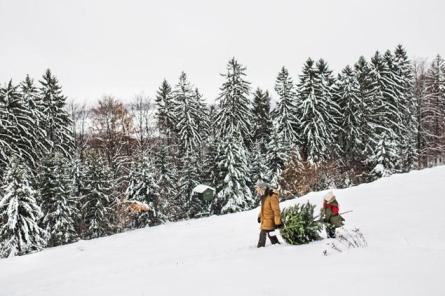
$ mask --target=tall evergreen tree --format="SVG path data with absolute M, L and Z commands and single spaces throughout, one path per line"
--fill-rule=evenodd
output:
M 174 106 L 172 89 L 169 83 L 165 79 L 161 85 L 157 93 L 155 101 L 156 103 L 157 109 L 156 113 L 157 125 L 162 134 L 164 134 L 168 139 L 172 138 L 176 129 L 176 123 L 174 113 Z
M 369 162 L 373 164 L 374 166 L 371 172 L 374 178 L 386 177 L 392 174 L 394 170 L 394 163 L 393 159 L 395 158 L 397 153 L 397 149 L 393 140 L 388 139 L 386 132 L 384 132 L 380 135 L 380 139 L 375 149 L 375 153 L 370 158 Z
M 417 126 L 416 127 L 416 142 L 417 162 L 417 167 L 427 167 L 426 140 L 427 133 L 425 127 L 425 112 L 427 104 L 425 98 L 426 93 L 425 90 L 426 63 L 426 61 L 422 60 L 418 60 L 413 63 L 413 73 L 414 77 L 413 88 L 413 93 L 416 107 L 415 114 Z
M 251 137 L 251 126 L 252 122 L 251 103 L 249 99 L 250 83 L 245 80 L 246 72 L 246 68 L 237 62 L 236 58 L 232 58 L 227 65 L 227 73 L 222 75 L 225 79 L 225 81 L 220 89 L 221 91 L 220 95 L 218 98 L 219 106 L 218 113 L 215 119 L 215 124 L 220 138 L 236 130 L 238 130 L 246 147 L 250 147 Z
M 154 166 L 156 173 L 156 183 L 159 188 L 159 201 L 161 212 L 165 215 L 167 220 L 176 220 L 183 216 L 182 212 L 183 203 L 177 199 L 178 195 L 178 172 L 174 163 L 175 156 L 170 154 L 166 146 L 161 146 L 155 155 Z
M 176 87 L 174 93 L 174 101 L 175 105 L 174 110 L 174 114 L 177 122 L 176 127 L 180 141 L 183 155 L 192 151 L 196 151 L 197 147 L 199 147 L 202 141 L 199 129 L 199 124 L 204 115 L 201 108 L 200 101 L 200 97 L 197 97 L 196 93 L 187 78 L 186 74 L 183 72 L 180 77 L 179 82 Z
M 89 239 L 104 236 L 112 233 L 113 227 L 114 212 L 112 208 L 112 205 L 114 201 L 113 194 L 113 190 L 111 182 L 112 178 L 111 173 L 100 157 L 97 155 L 90 155 L 86 167 L 84 195 L 82 197 L 82 215 L 86 230 L 84 234 L 85 238 Z
M 273 113 L 273 119 L 278 128 L 277 133 L 284 138 L 282 140 L 285 144 L 289 150 L 292 145 L 300 141 L 298 133 L 300 132 L 299 127 L 299 120 L 297 116 L 297 107 L 298 103 L 292 79 L 289 75 L 288 70 L 283 66 L 278 75 L 275 85 L 275 90 L 279 97 L 279 101 Z
M 48 69 L 40 82 L 41 86 L 39 91 L 39 95 L 42 101 L 42 105 L 45 115 L 46 115 L 42 124 L 51 143 L 53 149 L 62 153 L 67 157 L 71 157 L 73 152 L 74 145 L 74 141 L 71 128 L 72 124 L 70 117 L 67 111 L 65 110 L 66 98 L 62 93 L 62 89 L 56 77 L 52 75 L 51 71 Z
M 271 139 L 267 145 L 266 163 L 268 168 L 268 180 L 272 185 L 276 187 L 280 187 L 281 175 L 284 165 L 289 155 L 291 149 L 285 141 L 285 137 L 279 134 L 280 133 L 276 130 L 280 129 L 276 126 L 272 131 Z
M 191 194 L 193 189 L 200 181 L 200 177 L 199 168 L 202 163 L 202 140 L 201 136 L 206 134 L 202 131 L 206 128 L 206 119 L 205 106 L 201 100 L 201 96 L 198 90 L 194 90 L 187 78 L 186 74 L 182 72 L 179 82 L 174 91 L 175 106 L 174 113 L 177 120 L 177 129 L 180 140 L 181 152 L 181 158 L 179 162 L 180 166 L 180 173 L 177 202 L 181 201 L 182 207 L 184 207 Z
M 42 126 L 45 119 L 45 112 L 42 104 L 42 100 L 39 95 L 39 90 L 35 85 L 33 80 L 27 75 L 24 81 L 20 85 L 20 91 L 23 102 L 27 110 L 27 115 L 33 119 L 33 123 L 32 129 L 35 136 L 36 141 L 36 145 L 35 149 L 37 149 L 39 155 L 45 155 L 48 151 L 52 143 L 48 140 L 46 132 L 43 126 Z
M 333 138 L 333 142 L 330 143 L 330 148 L 331 152 L 326 154 L 328 158 L 336 158 L 341 150 L 336 140 L 338 136 L 342 129 L 340 122 L 342 117 L 339 105 L 335 98 L 335 84 L 336 80 L 333 75 L 326 62 L 322 58 L 316 64 L 319 80 L 320 98 L 326 101 L 327 113 L 327 119 L 325 124 L 329 128 L 329 132 Z
M 222 214 L 235 212 L 249 209 L 253 207 L 255 203 L 254 199 L 248 185 L 250 181 L 248 174 L 248 153 L 244 145 L 242 137 L 238 128 L 234 126 L 233 130 L 229 130 L 218 147 L 219 176 L 217 184 L 217 195 L 211 208 L 215 214 Z
M 20 92 L 19 88 L 10 82 L 4 87 L 0 87 L 0 164 L 6 168 L 10 158 L 17 158 L 23 160 L 29 165 L 34 168 L 45 150 L 45 147 L 41 140 L 43 135 L 42 131 L 38 128 L 35 116 L 29 108 L 29 106 Z
M 370 90 L 368 93 L 367 102 L 371 111 L 368 119 L 368 123 L 372 128 L 373 132 L 369 139 L 373 145 L 368 146 L 372 149 L 366 154 L 370 156 L 367 162 L 373 167 L 377 165 L 374 161 L 378 158 L 380 151 L 375 149 L 383 139 L 386 146 L 390 146 L 397 151 L 401 150 L 400 139 L 402 118 L 398 109 L 400 105 L 396 82 L 396 78 L 391 70 L 393 59 L 392 55 L 389 51 L 383 56 L 378 52 L 371 58 L 370 71 Z M 400 157 L 395 152 L 391 154 L 392 159 L 388 160 L 392 165 L 386 165 L 386 169 L 395 169 L 400 161 Z
M 398 78 L 398 85 L 401 104 L 404 107 L 399 111 L 402 115 L 402 120 L 401 149 L 400 153 L 402 158 L 400 166 L 403 171 L 409 171 L 415 167 L 415 161 L 418 156 L 418 152 L 416 151 L 417 133 L 417 126 L 418 126 L 416 114 L 417 110 L 417 103 L 414 96 L 414 81 L 413 66 L 409 59 L 406 51 L 402 45 L 398 45 L 394 52 L 394 62 L 393 62 L 395 74 Z
M 86 164 L 82 162 L 79 158 L 75 157 L 76 158 L 71 159 L 70 172 L 70 176 L 72 191 L 72 195 L 77 205 L 77 213 L 74 219 L 75 224 L 75 228 L 79 236 L 81 233 L 82 220 L 81 201 L 83 196 L 86 192 L 86 187 L 85 183 L 86 179 Z
M 308 59 L 304 65 L 303 72 L 300 76 L 300 82 L 298 85 L 298 92 L 301 102 L 298 106 L 298 112 L 300 119 L 300 129 L 302 132 L 303 154 L 303 160 L 308 160 L 311 162 L 317 163 L 329 160 L 337 150 L 335 143 L 336 134 L 339 128 L 337 121 L 339 112 L 337 103 L 333 100 L 333 80 L 332 75 L 325 62 L 321 60 L 315 65 L 314 60 Z
M 42 221 L 44 227 L 49 235 L 48 242 L 48 246 L 55 246 L 70 243 L 78 239 L 78 235 L 75 226 L 78 215 L 78 206 L 77 201 L 73 194 L 73 183 L 70 177 L 69 163 L 60 153 L 55 153 L 44 160 L 38 183 L 40 191 L 39 196 L 44 216 Z
M 177 202 L 179 202 L 182 208 L 184 208 L 184 214 L 188 211 L 185 209 L 190 198 L 193 190 L 200 182 L 200 176 L 197 164 L 198 160 L 196 153 L 188 153 L 182 157 L 181 162 L 180 174 L 179 178 Z
M 271 110 L 271 99 L 269 95 L 268 91 L 263 92 L 259 87 L 254 94 L 253 107 L 252 111 L 253 119 L 253 136 L 252 143 L 260 143 L 261 153 L 265 153 L 266 149 L 265 147 L 265 143 L 269 142 L 272 127 Z
M 364 158 L 365 143 L 363 143 L 365 137 L 363 128 L 366 124 L 364 116 L 365 116 L 365 105 L 360 90 L 360 84 L 356 74 L 350 66 L 348 66 L 342 70 L 338 77 L 335 89 L 336 100 L 338 104 L 342 116 L 339 122 L 342 128 L 338 136 L 339 146 L 340 144 L 342 158 L 346 161 L 346 165 L 350 168 L 360 166 Z
M 354 66 L 354 70 L 359 84 L 359 95 L 363 103 L 362 118 L 360 129 L 362 136 L 361 142 L 363 143 L 363 149 L 361 153 L 366 159 L 362 161 L 366 164 L 367 155 L 372 155 L 377 142 L 374 141 L 378 136 L 376 132 L 376 128 L 379 124 L 379 122 L 375 120 L 374 107 L 376 103 L 373 98 L 373 94 L 375 91 L 375 84 L 373 81 L 371 74 L 371 67 L 366 59 L 362 55 Z
M 203 166 L 201 179 L 203 183 L 209 186 L 214 187 L 216 186 L 217 179 L 219 174 L 218 171 L 217 154 L 217 150 L 219 142 L 218 133 L 214 125 L 209 125 L 208 136 L 205 140 L 205 144 L 206 152 L 204 156 L 204 162 Z M 209 110 L 208 118 L 210 122 L 214 123 L 217 112 L 216 107 L 212 105 Z
M 134 162 L 129 175 L 129 184 L 126 191 L 129 200 L 133 200 L 145 203 L 150 207 L 150 211 L 140 216 L 136 222 L 138 227 L 149 225 L 156 225 L 161 223 L 166 220 L 162 211 L 162 206 L 159 194 L 159 187 L 157 183 L 155 171 L 153 169 L 154 166 L 148 157 L 142 157 Z
M 25 166 L 18 164 L 18 159 L 13 159 L 8 168 L 2 181 L 0 205 L 0 220 L 2 223 L 0 226 L 0 257 L 7 257 L 17 255 L 22 255 L 34 251 L 42 249 L 46 243 L 45 239 L 46 233 L 37 223 L 42 216 L 42 212 L 36 200 L 36 192 L 32 188 L 30 184 L 30 172 Z
M 212 131 L 211 130 L 211 119 L 210 110 L 206 103 L 205 102 L 203 96 L 198 89 L 199 88 L 195 88 L 194 97 L 196 103 L 197 115 L 198 115 L 196 119 L 197 120 L 198 130 L 200 134 L 202 140 L 200 144 L 202 145 L 205 138 L 209 137 Z
M 434 60 L 431 65 L 425 76 L 425 98 L 426 104 L 424 114 L 423 132 L 424 132 L 427 144 L 427 153 L 430 157 L 430 162 L 440 162 L 440 157 L 444 158 L 445 140 L 445 61 L 439 54 Z
M 261 147 L 266 146 L 261 142 L 256 142 L 252 149 L 252 153 L 250 153 L 249 169 L 250 173 L 250 187 L 253 193 L 256 182 L 269 182 L 270 172 L 269 168 L 267 164 L 267 156 Z

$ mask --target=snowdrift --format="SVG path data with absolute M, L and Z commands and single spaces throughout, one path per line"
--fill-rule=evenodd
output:
M 442 283 L 445 264 L 445 166 L 395 176 L 336 192 L 342 211 L 354 210 L 345 216 L 348 229 L 358 227 L 367 239 L 368 247 L 351 249 L 324 257 L 323 253 L 329 240 L 324 240 L 301 246 L 282 245 L 256 249 L 259 230 L 256 222 L 257 210 L 247 212 L 170 224 L 128 232 L 108 237 L 45 250 L 31 255 L 0 260 L 0 296 L 26 295 L 39 296 L 65 295 L 247 295 L 373 295 L 445 295 L 445 287 Z M 323 194 L 319 192 L 310 194 L 300 199 L 282 203 L 281 207 L 308 200 L 320 206 Z

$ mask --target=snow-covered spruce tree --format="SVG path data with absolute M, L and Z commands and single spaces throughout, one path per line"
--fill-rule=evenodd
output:
M 388 137 L 385 131 L 380 135 L 380 139 L 376 146 L 374 154 L 370 157 L 368 161 L 374 166 L 370 174 L 374 179 L 382 177 L 386 177 L 390 175 L 394 172 L 394 167 L 395 165 L 393 160 L 397 155 L 398 151 L 394 141 L 388 138 Z
M 219 177 L 217 183 L 217 195 L 212 205 L 212 212 L 216 214 L 220 214 L 231 213 L 250 209 L 256 204 L 248 185 L 250 181 L 248 174 L 248 154 L 247 150 L 244 146 L 243 140 L 239 130 L 236 126 L 231 130 L 227 130 L 227 133 L 219 144 L 218 149 Z
M 339 114 L 338 106 L 333 98 L 333 81 L 332 74 L 323 60 L 320 60 L 316 65 L 312 59 L 308 59 L 304 65 L 303 72 L 300 76 L 300 81 L 298 85 L 298 94 L 300 102 L 298 106 L 299 128 L 301 132 L 302 142 L 302 158 L 314 163 L 318 163 L 326 161 L 333 157 L 337 151 L 336 140 L 336 134 L 339 129 L 337 121 Z
M 73 158 L 71 162 L 71 170 L 70 172 L 73 190 L 73 196 L 79 198 L 83 195 L 85 187 L 86 173 L 86 169 L 85 164 L 81 162 L 82 161 L 78 158 Z
M 203 145 L 204 147 L 203 165 L 200 171 L 201 175 L 200 177 L 201 183 L 211 187 L 216 188 L 219 177 L 218 156 L 218 148 L 220 144 L 220 138 L 217 137 L 217 132 L 213 124 L 209 126 L 208 134 Z M 193 209 L 198 209 L 198 215 L 207 215 L 211 213 L 211 203 L 205 201 L 201 199 L 195 199 L 194 204 L 196 205 L 189 208 L 189 212 L 192 212 Z M 216 108 L 213 104 L 209 109 L 208 117 L 210 122 L 214 122 L 214 119 L 216 115 Z
M 409 144 L 409 134 L 411 134 L 410 128 L 412 125 L 410 118 L 411 112 L 410 106 L 408 104 L 409 89 L 407 90 L 406 80 L 399 69 L 399 65 L 396 61 L 396 56 L 389 50 L 384 53 L 383 59 L 389 70 L 390 74 L 389 78 L 392 82 L 386 87 L 392 91 L 387 94 L 393 94 L 393 96 L 387 96 L 386 100 L 396 107 L 392 116 L 391 120 L 398 120 L 398 122 L 392 122 L 391 128 L 397 136 L 396 141 L 398 152 L 397 162 L 395 167 L 395 171 L 405 171 L 404 164 L 405 159 L 403 153 L 410 152 L 405 149 Z M 412 159 L 415 155 L 411 155 Z
M 317 71 L 319 76 L 319 80 L 321 93 L 321 98 L 327 102 L 327 109 L 328 119 L 326 123 L 326 127 L 328 127 L 334 141 L 330 146 L 330 153 L 327 153 L 328 157 L 335 158 L 337 157 L 340 151 L 340 148 L 336 140 L 342 128 L 340 124 L 341 118 L 342 116 L 337 102 L 335 96 L 335 84 L 336 80 L 333 75 L 326 62 L 322 58 L 316 63 Z
M 76 241 L 78 237 L 75 227 L 78 216 L 78 205 L 77 200 L 74 196 L 72 182 L 69 169 L 70 162 L 59 153 L 56 153 L 49 156 L 43 161 L 41 171 L 38 178 L 39 196 L 43 214 L 42 224 L 48 234 L 48 246 L 55 246 L 70 243 Z
M 267 90 L 264 92 L 258 87 L 254 94 L 252 114 L 253 116 L 253 136 L 252 143 L 260 143 L 261 152 L 263 155 L 266 151 L 265 144 L 269 142 L 272 127 L 271 110 L 271 99 Z
M 370 115 L 367 119 L 372 131 L 369 138 L 371 145 L 369 145 L 370 151 L 367 151 L 368 158 L 367 162 L 372 170 L 380 163 L 376 161 L 380 152 L 377 148 L 382 139 L 385 139 L 385 145 L 392 148 L 399 152 L 401 148 L 400 141 L 400 137 L 402 120 L 401 115 L 397 109 L 400 104 L 394 76 L 390 69 L 392 58 L 391 54 L 387 53 L 385 59 L 378 51 L 372 58 L 370 66 L 370 89 L 365 99 L 370 109 Z M 386 165 L 387 170 L 391 169 L 395 170 L 399 162 L 400 156 L 396 153 L 390 154 L 393 158 L 388 160 L 391 164 Z
M 165 221 L 159 194 L 159 187 L 157 183 L 155 169 L 154 171 L 154 166 L 148 157 L 141 157 L 134 161 L 130 171 L 129 178 L 128 177 L 129 183 L 126 192 L 126 194 L 129 200 L 139 201 L 148 205 L 150 209 L 148 213 L 141 214 L 135 222 L 135 227 L 140 227 L 157 225 Z
M 204 184 L 209 185 L 207 186 L 215 187 L 217 182 L 219 169 L 218 170 L 217 155 L 219 143 L 216 138 L 212 136 L 208 138 L 206 148 L 207 149 L 204 160 L 204 165 L 202 169 L 202 174 L 200 178 Z
M 427 133 L 425 131 L 425 115 L 426 105 L 425 94 L 426 96 L 425 87 L 425 78 L 427 69 L 426 66 L 427 65 L 425 60 L 417 60 L 413 62 L 413 76 L 414 74 L 413 92 L 415 103 L 416 108 L 415 113 L 417 126 L 416 129 L 416 142 L 417 162 L 417 167 L 422 168 L 427 167 L 426 140 Z
M 209 124 L 208 136 L 203 140 L 205 141 L 203 146 L 205 147 L 204 161 L 201 178 L 202 182 L 208 186 L 215 187 L 218 175 L 217 151 L 219 139 L 217 136 L 218 132 L 213 124 Z M 209 122 L 214 122 L 216 115 L 216 109 L 215 105 L 211 105 L 209 109 L 208 117 Z
M 192 86 L 188 80 L 186 74 L 182 72 L 179 81 L 174 90 L 174 116 L 176 120 L 176 130 L 177 130 L 182 154 L 196 150 L 200 145 L 202 141 L 199 129 L 199 122 L 204 117 L 199 100 L 201 98 L 196 96 Z
M 20 157 L 21 153 L 20 148 L 15 145 L 16 139 L 19 132 L 17 127 L 16 120 L 10 108 L 17 104 L 20 105 L 20 96 L 17 90 L 17 87 L 12 84 L 12 81 L 8 81 L 10 82 L 4 87 L 0 87 L 0 148 L 0 156 L 2 172 L 9 162 L 9 158 L 13 156 Z
M 222 138 L 236 130 L 238 130 L 246 147 L 250 147 L 252 135 L 251 134 L 252 117 L 251 110 L 251 103 L 249 99 L 250 83 L 245 80 L 246 72 L 246 68 L 239 64 L 235 58 L 233 58 L 228 62 L 227 69 L 227 73 L 222 75 L 225 79 L 225 81 L 220 89 L 221 92 L 218 98 L 219 108 L 214 123 L 218 132 L 218 137 Z
M 283 168 L 284 164 L 289 156 L 291 147 L 288 147 L 284 137 L 277 131 L 278 127 L 275 126 L 272 131 L 271 137 L 269 142 L 266 146 L 267 150 L 266 157 L 266 162 L 268 169 L 267 178 L 270 183 L 275 187 L 279 188 L 281 181 L 281 175 Z
M 36 154 L 42 155 L 42 156 L 46 154 L 51 146 L 51 142 L 49 141 L 45 130 L 42 125 L 44 121 L 45 117 L 45 111 L 42 105 L 42 100 L 39 96 L 38 90 L 34 83 L 34 81 L 27 75 L 24 81 L 20 85 L 20 91 L 22 99 L 27 110 L 27 115 L 33 119 L 34 124 L 32 127 L 32 131 L 36 140 L 35 149 L 37 150 Z
M 371 68 L 369 64 L 365 58 L 362 55 L 354 66 L 355 75 L 359 84 L 359 95 L 363 103 L 362 117 L 360 129 L 362 136 L 363 149 L 361 153 L 365 158 L 364 163 L 367 158 L 367 155 L 372 155 L 376 144 L 373 139 L 377 137 L 376 131 L 376 127 L 374 110 L 374 105 L 373 94 L 375 91 L 375 85 L 371 76 Z
M 252 148 L 252 150 L 249 154 L 248 169 L 249 177 L 249 181 L 247 184 L 253 194 L 255 193 L 255 185 L 259 182 L 264 182 L 269 183 L 270 173 L 269 167 L 267 165 L 267 156 L 266 152 L 263 152 L 261 147 L 266 147 L 263 149 L 267 149 L 267 145 L 260 142 L 256 142 Z M 252 207 L 258 206 L 261 200 L 259 198 L 255 198 L 255 194 L 253 199 L 254 203 Z
M 201 177 L 205 169 L 204 167 L 204 161 L 200 160 L 200 156 L 195 153 L 191 153 L 182 158 L 182 164 L 181 175 L 179 179 L 179 192 L 183 192 L 182 193 L 178 200 L 182 200 L 185 196 L 186 202 L 182 206 L 186 209 L 185 218 L 194 218 L 208 215 L 210 212 L 210 208 L 211 204 L 203 199 L 199 196 L 193 194 L 193 190 L 198 184 L 203 183 Z
M 77 206 L 76 216 L 74 218 L 75 228 L 79 236 L 81 232 L 82 218 L 81 203 L 82 197 L 85 192 L 86 169 L 85 165 L 77 156 L 71 159 L 70 169 L 69 171 L 72 189 L 72 196 Z
M 200 203 L 193 198 L 192 195 L 193 188 L 195 188 L 200 182 L 200 176 L 198 166 L 197 164 L 199 161 L 197 153 L 193 152 L 187 152 L 181 159 L 181 164 L 179 182 L 178 190 L 179 196 L 178 194 L 177 200 L 181 202 L 182 206 L 185 210 L 187 218 L 195 216 L 200 213 L 206 210 L 205 209 L 197 208 Z
M 217 196 L 212 205 L 212 211 L 217 214 L 223 213 L 234 212 L 248 209 L 252 207 L 253 201 L 252 194 L 249 188 L 249 176 L 247 163 L 248 159 L 248 148 L 251 144 L 251 126 L 252 122 L 251 103 L 248 98 L 249 92 L 249 83 L 244 79 L 246 69 L 233 58 L 229 61 L 226 74 L 221 75 L 226 79 L 221 88 L 221 93 L 218 99 L 219 103 L 219 108 L 215 120 L 215 127 L 217 132 L 218 142 L 218 150 L 217 154 L 218 168 L 218 174 L 216 182 L 217 192 Z
M 289 75 L 288 70 L 283 66 L 277 77 L 275 85 L 275 90 L 279 97 L 279 101 L 272 114 L 274 123 L 278 128 L 278 133 L 282 138 L 283 142 L 289 150 L 291 146 L 299 141 L 299 129 L 297 111 L 297 107 L 298 103 L 292 79 Z
M 36 200 L 36 193 L 32 188 L 30 184 L 30 172 L 25 166 L 18 164 L 19 160 L 13 159 L 9 165 L 3 178 L 2 183 L 0 201 L 0 221 L 3 221 L 0 225 L 0 257 L 7 257 L 17 255 L 21 255 L 42 249 L 46 243 L 45 239 L 46 235 L 44 230 L 37 223 L 42 216 L 42 212 Z
M 44 112 L 45 117 L 42 123 L 42 126 L 46 131 L 49 140 L 51 141 L 52 149 L 61 152 L 67 157 L 71 157 L 74 147 L 74 141 L 71 128 L 72 124 L 70 117 L 67 111 L 65 110 L 66 98 L 62 93 L 62 89 L 56 77 L 52 75 L 51 71 L 48 69 L 40 82 L 41 86 L 39 90 L 39 95 Z
M 348 168 L 355 169 L 360 168 L 362 163 L 365 159 L 363 153 L 365 149 L 365 143 L 362 142 L 365 138 L 364 129 L 363 129 L 366 124 L 365 111 L 365 107 L 360 89 L 360 85 L 355 72 L 350 66 L 346 66 L 339 75 L 335 87 L 335 96 L 342 116 L 339 122 L 342 129 L 339 130 L 338 139 L 342 158 Z
M 198 121 L 198 131 L 201 138 L 201 142 L 199 142 L 196 149 L 191 153 L 196 155 L 197 160 L 195 164 L 197 170 L 198 176 L 198 180 L 201 184 L 203 181 L 203 177 L 205 173 L 206 158 L 206 154 L 208 150 L 208 146 L 209 138 L 214 135 L 213 127 L 211 129 L 211 118 L 210 111 L 198 89 L 196 87 L 195 92 L 195 96 L 197 104 L 197 108 L 199 117 L 197 121 Z
M 169 83 L 165 80 L 164 80 L 158 91 L 155 99 L 157 110 L 156 112 L 157 126 L 162 135 L 164 135 L 167 139 L 167 144 L 171 144 L 172 139 L 176 131 L 176 122 L 174 114 L 174 106 L 172 89 Z
M 208 122 L 205 104 L 202 102 L 202 98 L 198 90 L 194 90 L 190 83 L 187 80 L 186 74 L 182 72 L 179 82 L 174 91 L 174 99 L 175 105 L 174 112 L 177 123 L 176 128 L 179 136 L 180 152 L 179 170 L 180 174 L 178 190 L 177 202 L 180 202 L 183 208 L 187 208 L 187 204 L 191 203 L 190 198 L 193 188 L 200 183 L 200 171 L 203 165 L 202 150 L 202 136 L 205 137 L 208 130 Z
M 183 210 L 184 204 L 177 200 L 178 194 L 178 172 L 174 162 L 175 157 L 169 153 L 167 146 L 162 146 L 156 152 L 154 160 L 154 165 L 156 173 L 156 183 L 159 188 L 159 201 L 161 212 L 167 217 L 165 218 L 171 221 L 178 220 L 183 214 Z
M 14 157 L 26 162 L 31 168 L 35 168 L 37 163 L 46 149 L 41 140 L 42 132 L 36 125 L 36 120 L 35 115 L 32 111 L 20 92 L 19 88 L 10 82 L 3 87 L 0 87 L 0 167 L 5 168 L 9 162 L 9 158 Z
M 439 54 L 432 63 L 425 76 L 425 107 L 423 113 L 423 132 L 426 143 L 426 153 L 429 159 L 427 161 L 428 165 L 435 164 L 443 162 L 445 146 L 445 61 Z
M 294 245 L 306 244 L 312 241 L 321 239 L 320 232 L 322 227 L 319 222 L 315 221 L 314 212 L 315 206 L 308 202 L 302 205 L 297 204 L 291 207 L 285 208 L 282 213 L 282 219 L 285 226 L 281 231 L 281 234 L 284 240 L 288 243 Z
M 81 200 L 82 204 L 82 219 L 84 224 L 85 232 L 83 235 L 85 239 L 91 239 L 107 235 L 113 233 L 113 228 L 115 215 L 115 211 L 112 207 L 114 201 L 112 180 L 111 173 L 109 169 L 99 155 L 93 154 L 88 157 L 86 166 L 85 181 L 85 186 L 84 193 Z
M 198 130 L 202 140 L 200 143 L 201 147 L 201 151 L 202 149 L 203 143 L 204 139 L 205 139 L 210 136 L 212 132 L 211 123 L 211 119 L 210 110 L 198 88 L 195 88 L 194 95 L 194 101 L 196 102 L 197 108 L 197 120 Z
M 250 176 L 250 187 L 253 193 L 255 185 L 258 181 L 268 183 L 270 176 L 270 171 L 267 165 L 267 155 L 262 151 L 262 147 L 265 147 L 266 145 L 260 142 L 256 142 L 252 149 L 252 151 L 250 154 L 249 168 Z
M 400 169 L 405 172 L 415 168 L 415 163 L 418 157 L 418 152 L 416 148 L 417 140 L 417 128 L 418 124 L 416 115 L 417 109 L 417 103 L 414 96 L 414 76 L 413 65 L 409 59 L 406 51 L 402 45 L 398 45 L 394 52 L 393 70 L 398 78 L 398 86 L 401 96 L 400 100 L 403 107 L 402 114 L 403 128 L 401 136 L 401 158 Z

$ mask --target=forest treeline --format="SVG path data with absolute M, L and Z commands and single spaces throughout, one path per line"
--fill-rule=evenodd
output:
M 229 213 L 251 209 L 259 205 L 253 189 L 257 181 L 268 182 L 280 190 L 282 198 L 298 197 L 310 191 L 351 186 L 390 175 L 444 163 L 445 152 L 445 60 L 439 55 L 430 62 L 410 60 L 404 48 L 398 45 L 393 51 L 377 52 L 370 58 L 360 57 L 356 63 L 335 75 L 325 60 L 307 59 L 297 77 L 291 77 L 286 67 L 282 67 L 276 78 L 274 92 L 251 87 L 245 67 L 234 58 L 227 63 L 219 95 L 214 104 L 207 104 L 200 92 L 183 72 L 174 84 L 164 80 L 153 97 L 138 96 L 130 103 L 125 104 L 114 96 L 103 97 L 91 108 L 67 102 L 60 83 L 49 69 L 38 82 L 28 77 L 20 83 L 7 82 L 0 87 L 0 257 L 20 255 L 44 248 L 108 235 L 128 229 L 209 215 Z M 191 193 L 197 184 L 205 184 L 216 189 L 214 201 L 206 201 Z

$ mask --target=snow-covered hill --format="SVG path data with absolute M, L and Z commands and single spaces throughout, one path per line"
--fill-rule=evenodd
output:
M 359 227 L 366 237 L 369 244 L 367 248 L 350 249 L 342 253 L 323 256 L 322 252 L 326 247 L 327 240 L 301 246 L 283 245 L 256 249 L 258 226 L 256 222 L 257 210 L 241 213 L 170 224 L 125 233 L 106 238 L 79 242 L 71 245 L 50 249 L 31 255 L 0 260 L 0 296 L 27 295 L 37 296 L 82 295 L 264 295 L 373 295 L 445 295 L 445 287 L 443 283 L 445 263 L 445 166 L 436 168 L 398 175 L 348 189 L 336 191 L 342 210 L 354 210 L 346 216 L 348 228 Z M 281 204 L 281 207 L 308 200 L 320 205 L 323 193 L 313 193 L 301 199 Z

